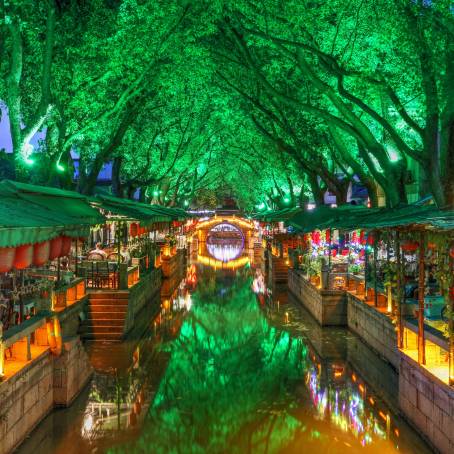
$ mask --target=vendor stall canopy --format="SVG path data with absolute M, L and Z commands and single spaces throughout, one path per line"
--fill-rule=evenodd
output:
M 434 205 L 410 204 L 412 205 L 403 205 L 393 208 L 367 208 L 362 206 L 346 205 L 334 208 L 322 206 L 310 211 L 298 212 L 286 220 L 286 224 L 294 227 L 297 231 L 308 232 L 318 229 L 322 230 L 330 228 L 336 229 L 351 230 L 358 228 L 367 229 L 376 229 L 406 227 L 422 228 L 430 230 L 454 230 L 454 211 L 440 210 Z
M 15 182 L 8 180 L 3 180 L 0 184 L 0 247 L 13 247 L 25 244 L 31 244 L 49 240 L 61 235 L 73 237 L 84 237 L 89 235 L 89 227 L 97 224 L 104 223 L 105 219 L 98 211 L 89 205 L 87 198 L 75 192 Z
M 140 225 L 146 227 L 157 222 L 169 222 L 175 220 L 184 220 L 190 216 L 184 210 L 173 208 L 163 207 L 159 205 L 154 205 L 137 202 L 127 199 L 123 199 L 103 194 L 99 194 L 89 200 L 92 205 L 109 213 L 109 219 L 120 219 L 132 221 L 138 221 Z

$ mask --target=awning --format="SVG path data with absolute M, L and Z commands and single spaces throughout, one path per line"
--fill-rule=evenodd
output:
M 5 180 L 0 183 L 0 247 L 14 247 L 23 244 L 29 244 L 48 240 L 60 235 L 76 237 L 88 236 L 90 226 L 104 222 L 103 216 L 96 210 L 90 207 L 85 197 L 74 192 L 20 183 Z
M 298 231 L 307 233 L 317 229 L 323 230 L 329 228 L 339 228 L 344 222 L 344 228 L 349 228 L 351 223 L 351 229 L 356 228 L 355 220 L 360 216 L 370 211 L 366 207 L 354 205 L 343 205 L 335 208 L 333 208 L 326 206 L 321 206 L 312 210 L 297 212 L 287 219 L 286 224 L 293 227 Z
M 169 214 L 165 213 L 158 209 L 155 209 L 153 205 L 146 204 L 126 199 L 105 195 L 98 195 L 90 200 L 92 205 L 98 208 L 110 213 L 110 218 L 115 219 L 120 219 L 139 222 L 143 226 L 148 226 L 157 222 L 168 222 L 172 220 L 172 218 Z
M 411 226 L 434 230 L 454 230 L 454 211 L 440 210 L 434 205 L 411 204 L 392 208 L 366 208 L 361 206 L 345 205 L 335 208 L 322 206 L 310 211 L 298 213 L 287 220 L 286 224 L 291 225 L 297 230 L 303 232 L 308 232 L 318 229 L 322 230 L 329 228 L 349 230 L 358 229 L 373 229 L 405 227 Z

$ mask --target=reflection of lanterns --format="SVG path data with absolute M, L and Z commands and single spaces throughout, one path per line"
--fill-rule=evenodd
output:
M 136 413 L 132 410 L 129 416 L 129 422 L 131 426 L 135 426 L 137 423 L 137 417 Z

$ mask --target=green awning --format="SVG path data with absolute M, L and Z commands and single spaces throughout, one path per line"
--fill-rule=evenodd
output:
M 342 228 L 349 228 L 351 223 L 351 229 L 356 228 L 354 220 L 370 211 L 368 208 L 362 206 L 350 205 L 343 205 L 339 207 L 333 208 L 326 206 L 321 206 L 312 210 L 297 212 L 287 219 L 286 224 L 295 228 L 295 230 L 302 232 L 310 232 L 316 229 L 323 230 L 329 228 L 341 228 L 342 222 L 345 224 Z
M 87 198 L 76 192 L 21 183 L 8 180 L 3 180 L 0 184 L 0 196 L 16 197 L 21 200 L 31 203 L 38 206 L 42 209 L 52 213 L 51 215 L 57 219 L 61 217 L 63 224 L 68 224 L 68 219 L 72 219 L 72 225 L 89 226 L 99 224 L 104 222 L 104 217 L 95 209 L 90 206 Z
M 308 232 L 318 229 L 322 230 L 329 228 L 351 230 L 360 228 L 365 229 L 395 228 L 400 227 L 417 226 L 429 229 L 447 230 L 454 229 L 454 211 L 439 210 L 435 205 L 416 205 L 404 205 L 393 208 L 368 208 L 360 206 L 345 205 L 335 208 L 322 206 L 310 211 L 297 213 L 287 220 L 286 224 L 293 226 L 297 231 Z
M 110 213 L 112 219 L 122 219 L 130 221 L 137 221 L 143 226 L 148 226 L 157 222 L 168 222 L 172 220 L 172 218 L 169 214 L 165 213 L 151 205 L 138 202 L 127 199 L 123 199 L 106 195 L 97 195 L 95 198 L 91 199 L 93 205 Z
M 55 216 L 55 213 L 50 212 L 33 203 L 25 203 L 22 199 L 2 196 L 0 199 L 0 247 L 14 247 L 24 244 L 29 244 L 43 241 L 51 239 L 62 234 L 75 237 L 88 236 L 89 232 L 89 226 L 82 226 L 77 224 L 77 220 L 61 215 Z
M 104 222 L 103 216 L 89 205 L 86 197 L 74 192 L 3 180 L 0 184 L 0 247 L 13 247 L 48 240 L 60 235 L 66 235 L 74 237 L 88 236 L 90 226 Z

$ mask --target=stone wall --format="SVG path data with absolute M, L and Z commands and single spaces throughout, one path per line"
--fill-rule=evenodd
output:
M 347 303 L 345 291 L 331 290 L 320 290 L 313 285 L 306 279 L 301 271 L 289 269 L 288 285 L 291 292 L 295 295 L 298 300 L 315 318 L 322 326 L 343 326 L 347 325 Z
M 49 349 L 43 353 L 12 377 L 5 381 L 0 383 L 0 454 L 5 454 L 10 452 L 21 443 L 28 434 L 53 408 L 53 361 Z
M 78 337 L 64 341 L 63 350 L 61 357 L 54 357 L 48 348 L 13 376 L 0 383 L 0 454 L 6 454 L 11 452 L 22 443 L 27 436 L 55 406 L 69 406 L 91 377 L 92 370 L 86 353 Z
M 443 454 L 454 453 L 454 390 L 431 374 L 402 352 L 400 358 L 399 383 L 399 405 L 406 417 L 425 437 L 437 449 Z
M 54 406 L 69 406 L 91 377 L 93 370 L 91 366 L 87 354 L 78 336 L 67 339 L 64 339 L 64 346 L 61 356 L 54 358 L 53 380 L 54 396 Z
M 397 337 L 395 328 L 390 319 L 386 316 L 349 293 L 347 294 L 348 304 L 348 327 L 353 331 L 381 356 L 391 364 L 398 371 L 400 361 L 399 354 L 397 347 Z
M 62 337 L 73 337 L 79 333 L 80 323 L 80 314 L 87 311 L 88 301 L 88 295 L 85 295 L 82 299 L 71 305 L 67 307 L 62 311 L 56 313 L 61 325 L 62 333 Z
M 140 280 L 137 284 L 130 288 L 128 298 L 128 305 L 124 329 L 124 334 L 128 333 L 133 328 L 136 315 L 143 309 L 147 302 L 151 301 L 153 297 L 160 289 L 162 277 L 161 269 L 155 269 L 150 272 L 141 276 Z

